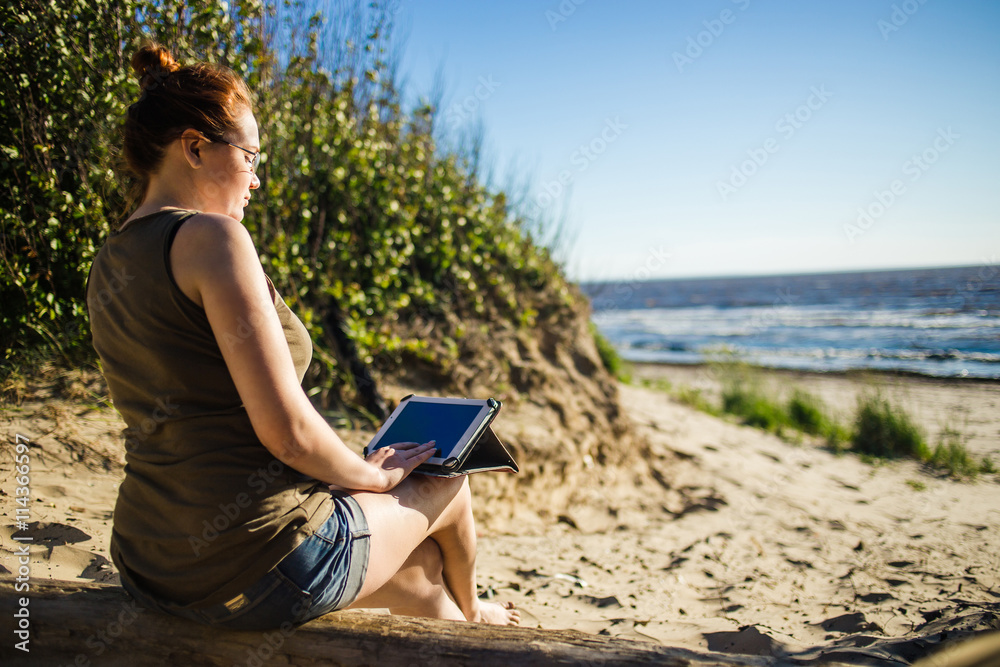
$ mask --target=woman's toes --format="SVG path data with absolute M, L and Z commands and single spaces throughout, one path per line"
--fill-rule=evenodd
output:
M 487 624 L 508 625 L 514 625 L 519 624 L 520 618 L 520 612 L 515 608 L 513 603 L 509 601 L 501 604 L 484 602 L 480 604 L 480 608 L 479 621 Z

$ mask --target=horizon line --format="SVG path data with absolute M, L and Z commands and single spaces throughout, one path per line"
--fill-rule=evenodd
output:
M 1000 260 L 993 258 L 974 264 L 944 265 L 933 265 L 898 267 L 834 269 L 827 269 L 812 271 L 791 271 L 771 273 L 743 273 L 652 277 L 640 279 L 633 277 L 627 277 L 592 279 L 579 279 L 572 281 L 579 285 L 590 284 L 602 284 L 627 282 L 637 284 L 656 282 L 661 282 L 695 280 L 711 280 L 751 278 L 813 276 L 867 273 L 883 273 L 931 270 L 970 269 L 979 267 L 1000 266 Z

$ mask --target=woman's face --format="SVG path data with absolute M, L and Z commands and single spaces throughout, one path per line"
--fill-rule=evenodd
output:
M 251 191 L 260 187 L 260 181 L 252 169 L 253 155 L 229 144 L 216 141 L 206 144 L 203 154 L 205 172 L 200 184 L 201 196 L 206 212 L 221 213 L 239 220 L 243 219 L 245 206 L 249 203 Z M 222 137 L 227 141 L 253 152 L 260 151 L 257 123 L 251 111 L 247 110 L 238 120 L 236 128 Z

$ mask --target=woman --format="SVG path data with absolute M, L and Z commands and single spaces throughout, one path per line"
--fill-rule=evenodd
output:
M 94 258 L 87 291 L 93 339 L 115 405 L 127 423 L 125 476 L 115 509 L 111 553 L 125 588 L 146 606 L 207 623 L 238 629 L 284 628 L 341 608 L 389 608 L 393 613 L 502 624 L 518 624 L 519 612 L 510 604 L 485 603 L 477 599 L 475 577 L 476 536 L 467 479 L 434 479 L 408 473 L 431 456 L 435 443 L 405 443 L 377 450 L 364 460 L 347 448 L 312 406 L 300 385 L 311 356 L 311 344 L 303 324 L 290 312 L 263 271 L 250 235 L 240 222 L 252 192 L 261 185 L 255 172 L 261 152 L 247 85 L 228 69 L 203 63 L 181 68 L 164 47 L 142 47 L 131 60 L 144 93 L 129 109 L 124 128 L 124 154 L 140 204 Z

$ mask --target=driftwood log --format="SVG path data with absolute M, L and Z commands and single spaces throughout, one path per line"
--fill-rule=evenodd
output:
M 219 630 L 140 608 L 120 587 L 100 584 L 32 579 L 28 593 L 30 653 L 14 648 L 20 638 L 5 629 L 0 647 L 0 662 L 4 665 L 102 665 L 236 665 L 254 667 L 266 665 L 380 665 L 404 667 L 431 665 L 504 665 L 508 667 L 565 665 L 661 665 L 670 667 L 747 666 L 776 665 L 774 658 L 699 653 L 655 644 L 572 631 L 493 626 L 350 611 L 331 614 L 284 633 L 277 631 L 268 633 Z M 13 578 L 0 578 L 0 615 L 6 629 L 13 618 L 16 631 L 23 592 L 16 592 Z

